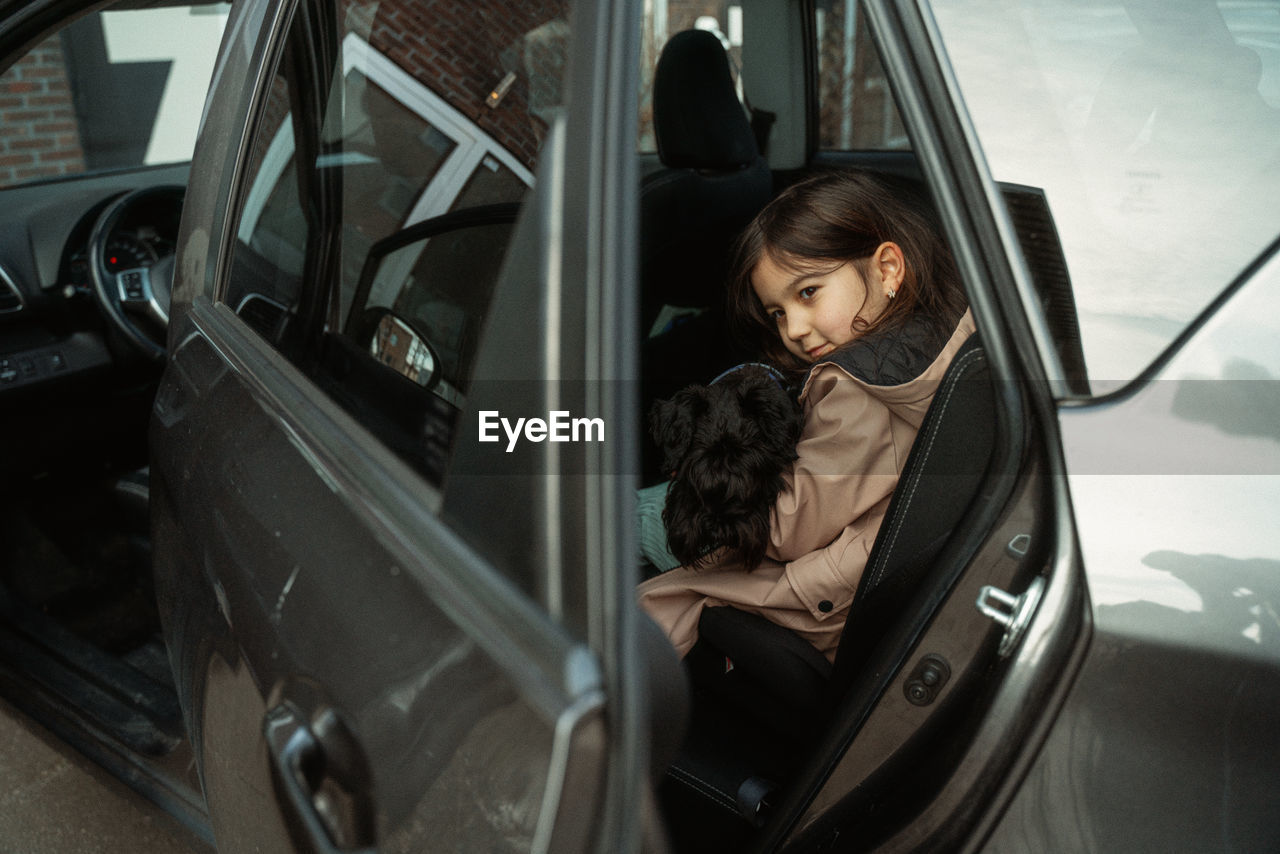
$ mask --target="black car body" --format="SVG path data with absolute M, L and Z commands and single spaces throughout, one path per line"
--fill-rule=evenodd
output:
M 1277 453 L 1269 413 L 1280 359 L 1266 334 L 1275 299 L 1271 149 L 1182 145 L 1165 130 L 1204 96 L 1241 136 L 1275 145 L 1276 6 L 1184 3 L 1166 20 L 1142 4 L 983 4 L 750 2 L 707 10 L 680 3 L 241 2 L 231 7 L 191 163 L 71 176 L 0 190 L 0 263 L 21 306 L 0 321 L 0 358 L 39 366 L 0 394 L 6 431 L 9 528 L 0 667 L 6 695 L 228 851 L 1019 850 L 1263 850 L 1276 839 L 1276 537 L 1256 524 L 1274 508 Z M 768 194 L 816 168 L 870 168 L 929 200 L 958 261 L 986 357 L 984 452 L 949 523 L 912 579 L 876 610 L 875 629 L 812 725 L 778 734 L 692 685 L 658 630 L 635 607 L 634 489 L 647 475 L 642 407 L 666 383 L 715 376 L 728 352 L 709 345 L 714 296 L 660 292 L 680 270 L 724 267 L 709 211 L 698 214 L 678 250 L 657 241 L 659 182 L 738 180 L 762 167 Z M 652 130 L 649 72 L 666 37 L 689 27 L 715 32 L 751 111 L 752 163 L 721 169 L 672 163 Z M 128 639 L 93 632 L 63 600 L 30 579 L 50 576 L 45 540 L 21 549 L 27 529 L 58 545 L 78 535 L 46 524 L 72 496 L 99 558 L 120 535 L 133 551 L 112 570 L 138 589 Z M 1197 272 L 1200 290 L 1166 311 L 1161 302 L 1187 242 L 1152 238 L 1196 200 L 1212 204 L 1202 232 L 1220 255 Z M 5 3 L 0 46 L 9 63 L 87 5 Z M 112 239 L 175 227 L 168 249 L 122 269 L 107 250 Z M 1212 553 L 1185 544 L 1194 527 L 1238 533 Z M 1182 101 L 1151 84 L 1183 52 Z M 1248 178 L 1221 199 L 1203 190 L 1230 172 L 1227 155 Z M 1198 591 L 1199 606 L 1170 607 L 1171 578 Z M 1108 303 L 1107 276 L 1148 302 Z M 1047 58 L 1098 51 L 1056 77 Z M 1094 140 L 1080 173 L 1051 171 Z M 695 317 L 664 332 L 654 308 Z M 73 259 L 92 270 L 82 290 L 67 276 Z M 1158 276 L 1124 262 L 1144 247 Z M 1019 114 L 994 110 L 1008 87 Z M 674 211 L 701 211 L 692 192 Z

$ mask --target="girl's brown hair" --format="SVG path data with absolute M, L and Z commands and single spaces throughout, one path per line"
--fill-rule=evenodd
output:
M 808 365 L 784 347 L 775 321 L 766 315 L 750 281 L 753 270 L 766 255 L 776 264 L 802 273 L 833 269 L 851 262 L 866 279 L 870 255 L 885 241 L 899 244 L 905 259 L 905 275 L 895 297 L 873 322 L 858 322 L 858 336 L 899 324 L 918 313 L 946 334 L 967 307 L 955 264 L 924 201 L 913 191 L 860 171 L 836 171 L 815 175 L 788 188 L 763 209 L 737 240 L 728 293 L 728 319 L 735 334 L 760 348 L 766 358 L 781 366 L 798 370 Z

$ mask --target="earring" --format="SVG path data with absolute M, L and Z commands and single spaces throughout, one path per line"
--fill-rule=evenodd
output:
M 887 295 L 890 300 L 894 299 L 896 295 L 896 290 L 891 287 L 888 291 Z

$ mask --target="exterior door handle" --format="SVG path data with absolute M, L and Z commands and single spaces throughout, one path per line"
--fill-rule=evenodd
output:
M 376 831 L 371 778 L 367 762 L 354 736 L 333 708 L 326 707 L 310 715 L 305 714 L 288 699 L 266 713 L 263 728 L 278 798 L 288 826 L 300 848 L 309 848 L 318 854 L 375 854 Z

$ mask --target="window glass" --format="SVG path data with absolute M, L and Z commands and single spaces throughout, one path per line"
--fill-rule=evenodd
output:
M 662 2 L 646 3 L 641 52 L 639 132 L 638 148 L 641 153 L 656 153 L 657 146 L 653 130 L 652 99 L 654 71 L 663 47 L 670 36 L 688 29 L 699 29 L 711 31 L 719 37 L 729 56 L 730 68 L 742 97 L 744 82 L 740 74 L 743 37 L 743 18 L 741 4 L 727 0 L 708 0 L 708 2 Z
M 345 75 L 341 166 L 343 187 L 342 292 L 349 294 L 375 239 L 395 231 L 408 220 L 411 210 L 447 159 L 458 147 L 458 141 L 365 75 L 358 67 L 351 67 Z
M 996 179 L 1042 189 L 1064 251 L 1093 392 L 1105 392 L 1134 378 L 1236 277 L 1280 235 L 1280 57 L 1280 4 L 1273 2 L 1207 2 L 1200 0 L 1121 2 L 937 0 L 933 10 L 986 159 Z
M 27 52 L 0 75 L 0 188 L 75 174 L 190 161 L 203 102 L 230 6 L 220 3 L 156 8 L 109 9 L 81 18 Z
M 329 9 L 322 4 L 300 6 L 274 88 L 257 128 L 224 299 L 384 441 L 435 482 L 442 477 L 496 282 L 521 202 L 530 191 L 537 152 L 560 107 L 567 34 L 564 6 L 554 3 L 530 7 L 451 5 L 417 0 L 343 0 Z M 322 79 L 300 79 L 295 69 L 326 68 Z
M 517 202 L 522 199 L 527 189 L 525 180 L 494 157 L 486 156 L 476 167 L 453 203 L 454 210 L 474 207 L 484 205 Z
M 303 195 L 295 155 L 294 126 L 288 81 L 278 72 L 272 82 L 246 169 L 245 185 L 247 189 L 231 257 L 229 284 L 223 298 L 254 330 L 275 344 L 280 341 L 298 299 L 303 274 L 309 227 L 302 202 Z
M 817 84 L 819 148 L 823 150 L 845 151 L 858 150 L 907 150 L 910 145 L 858 0 L 826 0 L 815 5 L 815 27 L 818 50 L 818 77 Z

